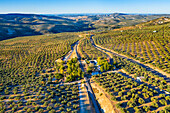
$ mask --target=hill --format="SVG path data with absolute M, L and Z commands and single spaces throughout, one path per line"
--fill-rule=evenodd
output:
M 140 112 L 144 113 L 149 112 L 155 113 L 157 112 L 161 113 L 170 111 L 170 98 L 169 94 L 170 90 L 169 80 L 170 66 L 170 25 L 169 18 L 163 17 L 133 26 L 125 27 L 114 30 L 107 30 L 100 32 L 95 32 L 90 35 L 90 33 L 78 32 L 50 34 L 33 36 L 16 37 L 16 38 L 0 41 L 0 100 L 1 112 L 46 112 L 53 113 L 58 112 L 62 113 L 69 112 L 78 113 L 84 110 L 80 109 L 85 105 L 89 106 L 88 112 L 94 107 L 90 105 L 98 105 L 93 102 L 86 102 L 94 100 L 100 105 L 99 109 L 107 112 L 111 110 L 116 112 L 127 113 L 131 113 Z M 41 15 L 25 15 L 19 14 L 18 17 L 23 18 L 41 18 Z M 74 20 L 54 16 L 50 16 L 50 18 L 59 20 L 74 21 Z M 158 69 L 165 72 L 165 76 L 155 70 Z M 78 22 L 84 22 L 88 25 L 88 21 L 84 20 L 75 20 Z M 125 14 L 114 14 L 114 16 L 121 16 Z M 23 24 L 23 20 L 17 22 L 21 25 Z M 97 75 L 92 75 L 97 72 L 103 74 Z M 67 60 L 69 57 L 74 59 Z M 17 23 L 16 19 L 13 23 Z M 88 95 L 89 91 L 92 95 Z
M 96 29 L 103 30 L 110 30 L 119 28 L 127 26 L 132 26 L 136 25 L 140 23 L 151 21 L 151 20 L 156 19 L 162 17 L 170 17 L 170 15 L 166 14 L 153 14 L 149 15 L 145 14 L 130 14 L 118 13 L 114 13 L 112 14 L 95 14 L 87 15 L 89 14 L 79 15 L 62 15 L 62 17 L 63 17 L 76 20 L 81 20 L 89 22 L 89 24 L 92 24 Z
M 33 72 L 38 73 L 44 69 L 46 69 L 54 66 L 55 62 L 56 59 L 60 58 L 66 54 L 71 50 L 71 45 L 76 42 L 79 38 L 77 33 L 59 33 L 57 34 L 52 34 L 48 36 L 46 35 L 31 36 L 19 37 L 11 39 L 0 41 L 0 74 L 3 76 L 0 76 L 0 80 L 1 84 L 3 80 L 2 78 L 4 77 L 4 81 L 7 78 L 6 74 L 12 73 L 15 75 L 14 76 L 19 74 L 20 72 L 21 76 L 18 76 L 22 78 L 24 73 L 31 73 Z
M 0 14 L 0 40 L 3 40 L 9 38 L 21 36 L 25 36 L 36 35 L 53 33 L 68 32 L 88 30 L 92 28 L 88 28 L 88 24 L 87 24 L 82 21 L 80 23 L 80 21 L 78 22 L 74 20 L 60 17 L 56 16 L 51 16 L 32 14 Z
M 155 19 L 154 19 L 150 21 L 146 22 L 136 25 L 137 26 L 148 26 L 159 25 L 166 24 L 170 22 L 170 18 L 168 17 L 163 17 Z
M 102 46 L 113 50 L 114 51 L 120 53 L 118 54 L 123 54 L 127 56 L 148 64 L 152 66 L 162 70 L 167 73 L 170 73 L 170 45 L 170 39 L 169 35 L 170 27 L 170 19 L 162 17 L 154 20 L 137 25 L 133 27 L 129 27 L 125 29 L 120 29 L 108 31 L 103 32 L 96 34 L 94 39 L 95 43 Z
M 52 15 L 48 15 L 28 14 L 20 14 L 14 13 L 12 14 L 0 14 L 0 40 L 21 36 L 25 36 L 38 35 L 55 33 L 66 32 L 74 32 L 92 30 L 94 29 L 99 31 L 104 30 L 110 30 L 119 28 L 127 26 L 137 25 L 137 24 L 145 22 L 162 17 L 170 17 L 170 15 L 164 14 L 166 15 L 160 14 L 162 15 L 154 15 L 134 14 L 115 13 L 111 14 L 78 14 Z

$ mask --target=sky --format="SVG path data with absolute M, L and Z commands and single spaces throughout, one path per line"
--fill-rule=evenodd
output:
M 154 14 L 170 14 L 170 0 L 0 0 L 0 13 L 25 13 L 44 14 L 55 14 L 82 13 L 131 13 Z

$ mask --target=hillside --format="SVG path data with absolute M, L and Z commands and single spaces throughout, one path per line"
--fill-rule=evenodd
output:
M 61 33 L 19 37 L 0 41 L 0 112 L 26 112 L 41 113 L 45 112 L 54 113 L 80 113 L 84 111 L 87 113 L 92 112 L 100 113 L 100 111 L 104 111 L 108 113 L 114 112 L 119 113 L 134 113 L 138 112 L 143 113 L 151 112 L 154 113 L 160 113 L 165 112 L 169 113 L 170 109 L 170 80 L 169 82 L 170 72 L 170 25 L 169 18 L 163 17 L 143 23 L 134 26 L 124 27 L 114 30 L 107 30 L 100 32 L 87 33 L 85 32 L 79 32 Z
M 130 14 L 118 13 L 114 13 L 112 14 L 94 14 L 96 15 L 91 14 L 87 15 L 88 14 L 84 15 L 66 15 L 68 16 L 62 15 L 62 17 L 63 17 L 76 20 L 81 20 L 86 21 L 93 25 L 93 27 L 94 27 L 101 30 L 103 29 L 108 30 L 119 28 L 126 26 L 131 26 L 136 25 L 140 23 L 151 21 L 151 20 L 156 19 L 162 17 L 170 17 L 170 15 L 166 14 L 149 15 L 145 14 Z
M 0 72 L 1 76 L 0 77 L 0 82 L 2 83 L 4 79 L 5 84 L 12 84 L 7 82 L 6 77 L 7 74 L 12 73 L 17 76 L 17 84 L 23 83 L 18 81 L 20 77 L 24 77 L 21 75 L 26 75 L 26 73 L 38 73 L 43 70 L 41 69 L 46 69 L 54 66 L 55 60 L 63 56 L 68 52 L 70 51 L 71 47 L 71 45 L 79 39 L 78 34 L 74 33 L 59 33 L 57 34 L 52 34 L 48 36 L 44 35 L 33 36 L 19 37 L 11 39 L 0 41 Z
M 35 14 L 0 14 L 0 40 L 1 40 L 14 37 L 23 36 L 37 35 L 44 34 L 54 33 L 67 32 L 82 31 L 91 29 L 92 28 L 88 28 L 88 24 L 87 24 L 82 21 L 77 22 L 77 21 L 56 16 L 37 15 Z
M 27 36 L 36 35 L 47 34 L 65 32 L 75 32 L 93 30 L 101 31 L 104 30 L 110 30 L 119 28 L 127 26 L 137 25 L 137 24 L 145 22 L 162 17 L 170 17 L 170 15 L 158 15 L 130 14 L 117 13 L 109 14 L 84 14 L 70 15 L 72 14 L 64 15 L 47 15 L 27 14 L 17 14 L 13 13 L 15 14 L 0 14 L 0 40 L 21 36 Z
M 160 18 L 154 19 L 150 21 L 146 22 L 136 25 L 137 26 L 148 26 L 159 25 L 166 24 L 170 22 L 170 18 L 166 17 L 162 17 Z
M 95 43 L 119 53 L 119 54 L 123 54 L 127 56 L 148 64 L 152 66 L 162 70 L 167 73 L 170 73 L 170 41 L 169 33 L 170 29 L 170 25 L 169 18 L 160 18 L 141 24 L 135 26 L 137 27 L 133 27 L 128 29 L 122 29 L 115 31 L 102 32 L 96 35 L 95 35 L 94 39 Z

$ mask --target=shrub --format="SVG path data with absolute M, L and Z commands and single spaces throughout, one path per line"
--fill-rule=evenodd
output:
M 50 95 L 47 93 L 45 93 L 45 96 L 48 97 Z
M 48 112 L 50 113 L 56 113 L 54 109 L 53 109 Z
M 146 112 L 150 111 L 150 106 L 143 106 L 143 108 Z
M 52 106 L 48 106 L 47 109 L 48 111 L 52 109 Z
M 60 111 L 64 110 L 64 107 L 60 107 L 59 110 L 62 110 Z
M 165 98 L 165 94 L 160 94 L 158 95 L 162 98 Z
M 28 113 L 32 111 L 32 108 L 28 108 L 27 111 Z
M 104 95 L 102 94 L 104 93 L 100 93 L 100 96 Z
M 76 109 L 78 106 L 79 105 L 73 104 L 73 108 Z
M 51 99 L 51 103 L 55 103 L 57 101 L 55 99 Z
M 135 112 L 136 113 L 142 113 L 142 110 L 136 106 L 135 108 L 134 106 Z
M 151 105 L 156 108 L 158 108 L 160 106 L 155 102 L 154 101 Z
M 162 104 L 160 105 L 167 105 L 167 104 L 166 100 L 162 99 L 158 101 Z
M 144 104 L 146 102 L 141 98 L 139 98 L 138 101 L 140 104 Z
M 71 106 L 71 102 L 68 102 L 67 105 L 68 107 Z
M 1 100 L 7 99 L 6 98 L 5 96 L 1 96 L 0 99 Z
M 39 113 L 43 113 L 44 111 L 42 108 L 38 110 Z
M 115 96 L 114 96 L 110 99 L 116 101 L 117 100 Z
M 151 101 L 153 102 L 157 102 L 159 100 L 157 98 L 153 97 L 151 97 Z
M 71 110 L 71 108 L 67 108 L 67 112 L 70 112 Z
M 12 109 L 12 111 L 16 111 L 18 107 L 16 106 L 15 105 Z
M 37 105 L 34 109 L 36 110 L 34 111 L 38 111 L 40 107 L 38 106 Z
M 60 103 L 57 103 L 53 106 L 56 107 L 60 106 Z
M 119 108 L 121 107 L 121 103 L 120 102 L 116 104 L 116 107 Z
M 25 107 L 24 106 L 23 111 L 25 111 L 29 108 L 27 107 Z
M 34 106 L 38 103 L 34 102 L 33 101 L 32 106 Z
M 118 92 L 118 95 L 121 96 L 122 96 L 122 92 Z
M 48 104 L 48 102 L 44 102 L 43 106 L 47 106 Z
M 22 103 L 20 103 L 19 102 L 18 107 L 20 107 L 24 104 Z

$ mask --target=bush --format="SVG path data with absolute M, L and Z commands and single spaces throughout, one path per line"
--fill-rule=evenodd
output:
M 155 102 L 154 101 L 151 105 L 156 108 L 158 108 L 160 106 Z
M 52 106 L 48 106 L 47 109 L 48 111 L 52 109 Z
M 44 111 L 42 108 L 38 110 L 39 113 L 43 113 Z
M 32 111 L 32 108 L 28 108 L 27 111 L 28 113 Z
M 71 106 L 71 102 L 68 102 L 67 105 L 68 107 Z
M 15 105 L 12 109 L 12 111 L 16 111 L 18 107 L 16 106 Z
M 150 112 L 150 106 L 143 106 L 144 111 L 148 112 L 149 110 Z
M 60 103 L 57 103 L 53 106 L 56 107 L 60 106 Z
M 78 108 L 78 105 L 74 104 L 73 103 L 73 107 L 74 109 Z
M 50 95 L 47 93 L 44 95 L 47 97 Z
M 0 100 L 2 100 L 6 99 L 6 96 L 2 96 L 1 95 Z
M 141 98 L 139 98 L 138 101 L 140 104 L 144 104 L 146 102 Z
M 110 99 L 116 101 L 117 100 L 115 96 L 114 96 Z
M 51 99 L 51 103 L 55 103 L 57 101 L 55 99 Z
M 71 110 L 71 108 L 67 108 L 67 112 L 70 112 Z
M 162 98 L 165 98 L 165 94 L 160 94 L 158 95 Z
M 121 103 L 120 102 L 116 104 L 116 107 L 119 108 L 121 107 Z
M 57 112 L 53 109 L 48 112 L 50 113 L 55 113 Z
M 60 107 L 59 110 L 63 111 L 64 109 L 64 107 Z
M 151 99 L 152 102 L 157 102 L 159 100 L 157 98 L 153 97 Z
M 158 101 L 162 104 L 160 105 L 165 105 L 166 107 L 167 103 L 166 100 L 162 99 Z
M 25 111 L 29 108 L 27 107 L 25 107 L 24 106 L 23 111 Z
M 34 109 L 36 110 L 34 111 L 38 111 L 40 107 L 38 106 L 37 105 Z
M 100 93 L 100 96 L 104 95 L 102 94 L 104 93 Z
M 22 103 L 20 103 L 19 102 L 18 107 L 20 107 L 24 104 Z
M 44 102 L 43 106 L 47 106 L 48 104 L 48 102 Z
M 33 102 L 32 105 L 33 106 L 34 106 L 38 103 Z

